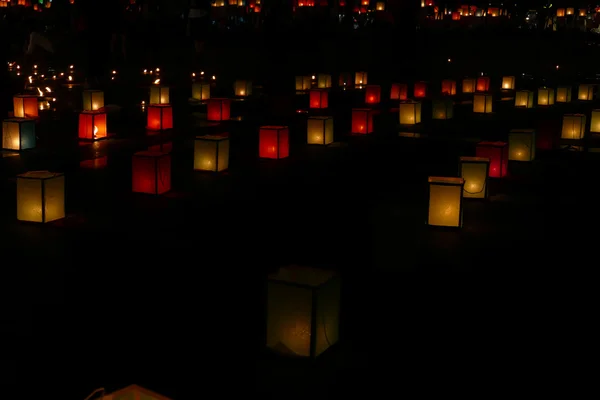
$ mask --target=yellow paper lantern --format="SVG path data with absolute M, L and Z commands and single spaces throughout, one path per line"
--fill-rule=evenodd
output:
M 578 96 L 578 100 L 585 101 L 589 101 L 593 100 L 594 94 L 594 85 L 590 84 L 580 84 L 579 87 Z
M 477 93 L 474 95 L 473 106 L 473 112 L 478 113 L 491 113 L 493 108 L 493 99 L 491 94 L 481 93 Z
M 441 90 L 443 95 L 451 95 L 451 96 L 456 94 L 456 81 L 448 79 L 442 81 L 442 88 Z
M 513 76 L 504 76 L 502 80 L 502 89 L 505 90 L 514 90 L 515 86 L 515 77 Z
M 312 81 L 311 76 L 296 76 L 295 79 L 295 86 L 297 91 L 303 91 L 310 90 L 312 85 Z
M 474 93 L 476 88 L 476 79 L 470 78 L 464 78 L 462 82 L 462 89 L 463 93 Z
M 323 89 L 327 89 L 332 87 L 332 78 L 330 74 L 319 73 L 317 77 L 317 87 Z
M 421 123 L 421 109 L 422 105 L 421 102 L 413 101 L 408 101 L 404 102 L 401 102 L 399 106 L 399 116 L 400 124 L 405 125 L 413 125 Z
M 65 216 L 65 182 L 63 174 L 56 173 L 45 171 L 32 171 L 17 176 L 17 219 L 21 221 L 36 222 L 45 223 L 64 218 Z
M 514 129 L 509 132 L 509 160 L 514 161 L 533 161 L 535 157 L 536 141 L 535 130 L 531 129 Z
M 149 103 L 150 105 L 161 104 L 169 104 L 169 87 L 163 86 L 150 86 L 150 96 Z
M 463 193 L 464 198 L 486 199 L 488 195 L 488 182 L 490 159 L 483 157 L 460 157 L 459 164 L 459 176 L 464 180 Z
M 246 97 L 251 95 L 252 93 L 252 82 L 250 81 L 240 80 L 236 80 L 234 84 L 234 92 L 235 96 L 240 97 Z
M 83 111 L 97 111 L 104 108 L 104 92 L 100 90 L 83 90 Z
M 556 11 L 556 16 L 559 17 L 564 17 L 565 15 L 565 9 L 563 8 L 557 8 Z
M 333 117 L 327 116 L 314 116 L 308 118 L 307 127 L 307 144 L 327 145 L 332 143 L 334 139 L 333 134 Z
M 538 105 L 545 106 L 549 106 L 554 105 L 555 96 L 554 89 L 544 87 L 538 89 Z
M 582 114 L 566 114 L 563 116 L 563 120 L 561 136 L 562 139 L 573 139 L 577 140 L 585 138 L 584 137 L 586 122 L 586 116 Z
M 449 99 L 439 99 L 433 101 L 432 106 L 432 118 L 437 119 L 444 120 L 453 118 L 453 101 Z
M 532 108 L 534 103 L 534 94 L 532 91 L 524 90 L 520 90 L 515 93 L 515 107 L 520 108 Z
M 573 8 L 570 7 L 566 9 L 566 15 L 573 15 L 574 13 L 574 8 Z
M 277 273 L 269 275 L 267 289 L 267 315 L 266 346 L 275 352 L 286 355 L 302 357 L 317 357 L 337 342 L 339 337 L 340 283 L 339 277 L 334 272 L 305 267 L 292 266 L 279 269 Z
M 463 178 L 445 177 L 428 177 L 429 187 L 429 198 L 428 225 L 432 226 L 451 227 L 462 227 L 462 197 L 465 180 Z
M 195 138 L 194 155 L 194 170 L 204 171 L 219 172 L 228 169 L 229 159 L 229 138 L 224 136 L 216 136 L 209 135 L 205 136 L 199 136 Z
M 562 86 L 557 88 L 556 95 L 556 102 L 559 103 L 564 103 L 571 102 L 571 96 L 572 88 L 569 86 Z
M 381 1 L 377 1 L 379 2 L 376 2 L 376 10 L 379 11 L 384 11 L 385 9 L 385 2 Z
M 600 110 L 596 109 L 592 110 L 591 117 L 590 132 L 596 133 L 600 133 Z
M 192 98 L 196 100 L 200 100 L 202 101 L 210 99 L 210 84 L 202 82 L 197 82 L 192 84 Z
M 355 75 L 355 86 L 362 86 L 367 84 L 368 82 L 367 77 L 367 72 L 356 72 Z
M 580 9 L 579 12 L 579 16 L 581 17 L 585 17 L 587 14 L 587 9 Z
M 2 130 L 2 149 L 9 150 L 17 151 L 35 148 L 36 142 L 35 125 L 35 121 L 31 119 L 12 118 L 14 119 L 7 119 L 3 121 Z

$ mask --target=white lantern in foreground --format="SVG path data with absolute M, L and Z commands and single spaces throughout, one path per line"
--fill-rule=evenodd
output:
M 533 161 L 535 157 L 536 143 L 535 130 L 531 129 L 514 129 L 509 132 L 509 160 L 514 161 Z
M 429 200 L 428 225 L 446 227 L 462 227 L 462 206 L 463 190 L 465 182 L 463 178 L 447 177 L 428 177 L 429 187 Z
M 64 218 L 65 216 L 65 182 L 63 174 L 44 171 L 32 171 L 17 176 L 17 219 L 23 221 L 45 223 Z
M 487 187 L 489 173 L 490 159 L 483 157 L 460 157 L 459 164 L 459 176 L 464 179 L 463 194 L 463 198 L 472 198 L 485 199 L 488 195 L 488 185 Z

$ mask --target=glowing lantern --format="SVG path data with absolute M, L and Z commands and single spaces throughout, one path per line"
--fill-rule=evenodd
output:
M 352 116 L 351 133 L 356 134 L 369 134 L 373 132 L 373 111 L 370 109 L 352 109 Z
M 171 157 L 168 153 L 149 151 L 142 151 L 133 154 L 132 161 L 132 191 L 136 193 L 161 194 L 168 192 L 171 188 Z
M 291 266 L 280 269 L 277 273 L 269 275 L 267 287 L 267 313 L 266 346 L 275 352 L 286 355 L 304 357 L 317 357 L 338 341 L 339 335 L 340 301 L 340 280 L 334 272 L 305 267 Z
M 414 87 L 414 97 L 417 98 L 422 98 L 426 97 L 427 89 L 427 83 L 425 82 L 415 82 Z
M 324 74 L 322 73 L 317 75 L 317 87 L 323 89 L 327 89 L 332 87 L 332 82 L 331 75 L 329 74 Z
M 434 100 L 432 104 L 432 119 L 439 119 L 444 120 L 453 118 L 453 101 L 449 99 L 441 99 L 437 100 Z
M 365 103 L 370 104 L 378 104 L 380 103 L 381 91 L 381 87 L 378 85 L 367 85 L 365 88 Z
M 163 86 L 150 86 L 150 96 L 149 103 L 150 105 L 161 104 L 169 104 L 169 87 Z
M 514 161 L 532 161 L 535 157 L 536 141 L 535 134 L 535 130 L 529 129 L 514 129 L 509 132 L 509 139 L 508 143 L 509 151 L 509 160 Z
M 355 85 L 358 86 L 366 85 L 367 83 L 367 72 L 356 72 L 355 77 Z
M 463 93 L 473 93 L 475 92 L 476 84 L 476 80 L 472 78 L 464 78 L 462 82 L 462 89 Z
M 594 94 L 594 85 L 588 84 L 580 84 L 579 87 L 578 96 L 578 100 L 585 101 L 589 101 L 593 100 Z
M 200 136 L 195 138 L 194 155 L 194 170 L 218 172 L 228 169 L 229 159 L 229 138 L 224 136 Z
M 391 88 L 390 99 L 395 100 L 407 100 L 408 85 L 401 83 L 392 83 Z
M 451 227 L 462 227 L 462 195 L 465 182 L 463 178 L 443 177 L 429 177 L 429 202 L 428 225 L 432 226 Z
M 452 80 L 443 80 L 442 83 L 442 88 L 441 90 L 442 94 L 447 95 L 455 95 L 456 93 L 456 81 Z
M 557 8 L 556 11 L 556 16 L 559 17 L 564 17 L 565 15 L 565 9 L 563 8 Z
M 79 114 L 79 139 L 96 140 L 107 138 L 107 114 L 102 112 L 84 111 Z
M 566 87 L 564 86 L 560 87 L 558 87 L 556 93 L 556 102 L 559 103 L 566 103 L 571 101 L 571 94 L 572 88 L 569 86 Z
M 352 87 L 355 79 L 355 75 L 354 77 L 353 74 L 349 73 L 341 73 L 339 77 L 339 82 L 338 80 L 339 86 L 340 86 L 344 88 Z
M 252 93 L 252 81 L 238 80 L 234 82 L 234 90 L 235 96 L 242 97 L 250 96 Z
M 567 8 L 566 11 L 566 15 L 573 15 L 574 13 L 574 8 Z
M 376 10 L 379 11 L 384 11 L 385 9 L 385 2 L 381 1 L 377 1 L 379 2 L 376 2 Z
M 314 89 L 310 91 L 309 100 L 310 104 L 310 108 L 323 109 L 328 107 L 328 92 L 323 89 Z
M 262 126 L 259 131 L 259 158 L 281 159 L 289 156 L 289 130 L 287 126 Z
M 35 121 L 30 119 L 7 119 L 3 121 L 2 132 L 2 148 L 6 150 L 10 150 L 19 151 L 34 148 L 36 144 L 35 125 Z
M 583 139 L 584 137 L 586 122 L 586 116 L 582 114 L 565 114 L 563 117 L 562 131 L 561 136 L 562 139 Z
M 99 110 L 104 107 L 104 92 L 100 90 L 83 90 L 83 111 L 95 111 Z
M 406 102 L 401 102 L 399 106 L 399 120 L 400 124 L 405 125 L 410 125 L 419 124 L 421 121 L 421 109 L 422 105 L 420 102 L 412 101 L 408 101 Z
M 334 139 L 333 136 L 333 118 L 328 116 L 316 116 L 308 118 L 307 127 L 307 143 L 310 144 L 327 145 L 332 143 Z
M 172 108 L 170 105 L 162 104 L 155 104 L 148 106 L 147 128 L 151 130 L 165 130 L 173 128 L 173 121 Z
M 590 133 L 591 132 L 596 133 L 600 133 L 600 110 L 596 109 L 592 110 L 591 117 Z
M 538 89 L 538 105 L 547 106 L 554 105 L 554 89 L 544 87 Z
M 459 175 L 464 180 L 463 195 L 464 198 L 470 198 L 485 199 L 488 195 L 488 179 L 490 163 L 490 159 L 482 157 L 460 157 L 459 166 Z
M 201 101 L 210 99 L 210 84 L 202 82 L 192 83 L 192 98 L 197 100 L 201 100 Z
M 579 12 L 579 16 L 581 17 L 585 17 L 587 14 L 587 9 L 580 9 Z
M 499 9 L 497 8 L 488 8 L 487 15 L 493 17 L 497 17 L 499 14 Z
M 454 11 L 453 13 L 452 11 L 452 20 L 456 21 L 459 20 L 460 20 L 461 16 L 462 15 L 458 12 Z
M 520 108 L 531 108 L 533 107 L 534 99 L 534 94 L 532 91 L 524 90 L 520 90 L 515 93 L 515 107 Z
M 490 83 L 490 78 L 486 76 L 481 76 L 477 78 L 476 89 L 476 91 L 481 92 L 485 92 L 489 91 Z
M 493 99 L 491 94 L 479 93 L 474 94 L 473 107 L 473 112 L 478 113 L 491 113 L 493 106 Z
M 207 109 L 207 121 L 225 121 L 231 119 L 230 112 L 230 106 L 231 102 L 230 99 L 218 98 L 212 98 L 208 100 Z
M 513 76 L 504 76 L 502 80 L 502 89 L 505 90 L 514 90 L 515 86 L 515 77 Z
M 65 217 L 65 180 L 63 174 L 44 171 L 31 171 L 17 176 L 17 219 L 21 221 L 45 223 L 61 219 Z
M 500 178 L 506 176 L 508 164 L 508 146 L 506 142 L 488 142 L 485 141 L 477 143 L 476 147 L 476 156 L 479 157 L 488 158 L 490 161 L 489 176 L 495 178 Z
M 296 82 L 296 90 L 298 91 L 302 91 L 309 90 L 311 87 L 312 83 L 311 76 L 296 76 L 295 80 Z
M 38 97 L 31 95 L 17 95 L 13 97 L 14 111 L 14 117 L 19 118 L 33 118 L 38 117 Z

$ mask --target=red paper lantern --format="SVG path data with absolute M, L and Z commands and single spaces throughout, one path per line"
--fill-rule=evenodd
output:
M 417 98 L 422 98 L 426 97 L 427 91 L 427 83 L 425 82 L 415 82 L 414 87 L 414 97 Z
M 230 99 L 220 98 L 212 98 L 208 100 L 207 109 L 207 120 L 212 121 L 225 121 L 231 119 L 230 110 L 230 106 L 231 102 Z
M 489 91 L 490 83 L 490 78 L 486 76 L 481 76 L 477 78 L 476 89 L 479 92 L 485 92 Z
M 368 134 L 373 132 L 373 110 L 369 109 L 352 109 L 352 129 L 351 133 L 356 134 Z
M 457 21 L 461 19 L 461 17 L 460 13 L 455 11 L 456 12 L 452 12 L 452 20 L 453 20 Z
M 378 104 L 380 103 L 381 91 L 381 87 L 378 85 L 368 85 L 366 86 L 365 87 L 365 103 L 370 104 Z
M 33 95 L 17 95 L 13 97 L 14 113 L 14 117 L 19 118 L 34 118 L 38 117 L 38 97 Z
M 323 109 L 328 107 L 328 93 L 326 90 L 318 89 L 311 89 L 309 98 L 310 104 L 310 108 Z
M 407 96 L 408 88 L 406 84 L 400 83 L 393 83 L 391 87 L 391 90 L 390 99 L 395 100 L 407 100 Z
M 476 146 L 476 156 L 488 158 L 490 159 L 489 175 L 491 177 L 498 178 L 505 177 L 507 173 L 508 161 L 508 144 L 505 142 L 485 142 L 479 142 Z
M 79 116 L 79 138 L 86 140 L 97 140 L 107 138 L 107 114 L 102 112 L 88 111 L 82 111 Z
M 137 193 L 158 194 L 162 194 L 168 192 L 171 188 L 171 155 L 163 152 L 147 151 L 134 153 L 132 161 L 132 191 Z
M 172 106 L 167 104 L 154 104 L 148 106 L 148 116 L 147 120 L 148 124 L 148 129 L 153 130 L 164 130 L 173 128 L 173 123 Z
M 285 126 L 262 126 L 259 131 L 259 157 L 262 158 L 279 159 L 289 157 L 289 129 Z

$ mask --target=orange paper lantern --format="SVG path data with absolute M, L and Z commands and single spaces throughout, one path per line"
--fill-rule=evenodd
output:
M 79 138 L 87 140 L 97 140 L 107 138 L 107 114 L 102 112 L 84 111 L 79 114 Z
M 455 95 L 456 93 L 456 81 L 452 80 L 443 80 L 442 83 L 442 88 L 441 90 L 442 94 L 447 95 Z
M 148 106 L 148 116 L 147 120 L 148 124 L 147 128 L 151 130 L 164 130 L 173 128 L 173 123 L 172 106 L 165 104 L 154 104 Z
M 259 131 L 259 157 L 262 158 L 279 159 L 289 157 L 289 130 L 287 126 L 262 126 Z
M 19 118 L 33 118 L 38 117 L 38 97 L 33 95 L 17 95 L 13 97 L 14 113 L 14 117 Z
M 318 89 L 310 90 L 309 103 L 310 101 L 310 108 L 323 109 L 328 107 L 328 93 L 326 90 Z
M 489 91 L 490 83 L 490 78 L 486 76 L 481 76 L 477 78 L 476 89 L 476 91 L 481 92 L 485 92 Z
M 351 133 L 356 134 L 368 134 L 373 132 L 373 110 L 369 109 L 352 109 L 352 118 Z
M 212 98 L 208 100 L 207 111 L 207 120 L 212 121 L 225 121 L 231 119 L 230 112 L 230 106 L 231 102 L 230 99 L 220 98 Z
M 149 151 L 142 151 L 134 154 L 132 161 L 132 191 L 138 193 L 157 194 L 162 194 L 171 190 L 171 157 L 168 153 Z

